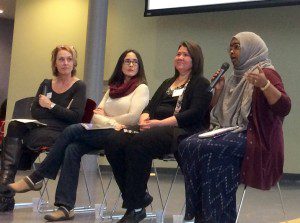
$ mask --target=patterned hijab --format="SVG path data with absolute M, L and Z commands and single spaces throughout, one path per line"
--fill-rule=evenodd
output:
M 241 32 L 232 37 L 235 38 L 240 42 L 240 54 L 239 61 L 236 67 L 234 67 L 234 72 L 225 81 L 225 85 L 216 105 L 211 111 L 211 128 L 214 129 L 224 127 L 239 126 L 238 132 L 246 129 L 248 124 L 248 116 L 250 112 L 252 99 L 253 87 L 246 79 L 246 74 L 254 69 L 258 65 L 262 68 L 266 68 L 266 67 L 274 69 L 268 57 L 268 49 L 264 41 L 257 34 L 250 32 Z

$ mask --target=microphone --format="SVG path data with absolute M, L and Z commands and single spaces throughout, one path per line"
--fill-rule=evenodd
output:
M 213 91 L 213 89 L 219 80 L 228 69 L 230 67 L 229 63 L 225 62 L 226 63 L 223 63 L 220 69 L 220 71 L 216 78 L 213 80 L 208 88 L 208 91 L 211 92 Z
M 47 96 L 47 86 L 45 84 L 43 87 L 42 95 Z

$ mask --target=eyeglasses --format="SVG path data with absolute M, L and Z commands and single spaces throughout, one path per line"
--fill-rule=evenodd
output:
M 231 45 L 230 46 L 228 49 L 229 54 L 231 51 L 237 51 L 241 49 L 241 47 L 239 43 L 235 43 Z
M 133 66 L 137 66 L 139 63 L 137 59 L 129 60 L 131 59 L 125 59 L 124 62 L 125 65 L 130 66 L 132 63 Z

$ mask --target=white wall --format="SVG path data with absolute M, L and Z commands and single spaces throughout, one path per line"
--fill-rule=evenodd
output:
M 163 80 L 173 74 L 173 60 L 178 44 L 182 40 L 193 40 L 199 43 L 203 49 L 205 60 L 205 73 L 208 78 L 224 61 L 230 61 L 226 51 L 231 37 L 238 32 L 243 31 L 252 31 L 258 33 L 265 41 L 269 48 L 272 61 L 281 75 L 283 79 L 286 89 L 292 99 L 293 104 L 291 113 L 285 120 L 284 128 L 285 134 L 285 172 L 290 173 L 300 173 L 300 166 L 299 162 L 300 152 L 298 145 L 300 145 L 299 129 L 300 123 L 298 116 L 300 109 L 298 83 L 300 83 L 300 75 L 298 74 L 300 49 L 299 38 L 300 40 L 300 6 L 279 7 L 273 8 L 241 10 L 234 11 L 203 13 L 183 15 L 156 17 L 143 17 L 144 5 L 144 1 L 138 0 L 129 0 L 125 1 L 113 0 L 109 0 L 108 30 L 106 51 L 105 74 L 106 80 L 111 74 L 114 66 L 119 55 L 124 49 L 133 47 L 140 51 L 144 61 L 147 76 L 152 94 Z

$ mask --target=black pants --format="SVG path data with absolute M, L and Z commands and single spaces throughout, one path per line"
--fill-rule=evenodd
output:
M 17 138 L 23 141 L 23 145 L 21 153 L 21 157 L 18 165 L 18 169 L 22 170 L 26 170 L 31 168 L 32 164 L 35 160 L 39 153 L 38 151 L 36 152 L 33 151 L 41 146 L 49 146 L 53 145 L 58 136 L 61 134 L 61 131 L 52 129 L 48 127 L 41 127 L 34 124 L 28 124 L 30 123 L 25 124 L 17 121 L 13 121 L 9 123 L 6 136 L 7 137 Z M 28 148 L 29 147 L 33 150 L 29 150 Z
M 113 171 L 117 183 L 121 191 L 123 200 L 123 207 L 130 209 L 145 207 L 144 200 L 153 159 L 156 158 L 161 158 L 166 154 L 173 152 L 171 149 L 174 141 L 174 131 L 176 127 L 156 127 L 136 134 L 123 133 L 123 131 L 113 133 L 109 138 L 108 146 L 105 149 L 105 153 Z

